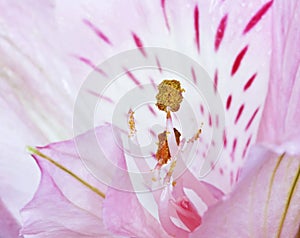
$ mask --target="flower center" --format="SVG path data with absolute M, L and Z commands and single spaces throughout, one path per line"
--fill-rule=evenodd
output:
M 195 141 L 199 139 L 201 133 L 201 129 L 197 130 L 193 137 L 187 141 L 183 138 L 181 140 L 182 134 L 178 129 L 173 126 L 172 117 L 173 117 L 172 113 L 177 112 L 180 108 L 180 106 L 183 100 L 183 96 L 182 93 L 186 91 L 181 87 L 181 83 L 177 80 L 174 79 L 170 80 L 166 79 L 161 82 L 158 86 L 158 91 L 156 97 L 157 100 L 156 105 L 158 109 L 166 113 L 166 125 L 164 130 L 159 132 L 157 136 L 158 140 L 156 153 L 153 155 L 157 162 L 152 171 L 153 172 L 152 182 L 162 181 L 164 185 L 171 182 L 176 187 L 176 182 L 172 176 L 176 171 L 175 170 L 178 158 L 182 156 L 182 149 L 186 142 L 190 144 L 194 143 Z M 128 113 L 128 123 L 129 131 L 128 135 L 131 139 L 136 140 L 136 144 L 138 144 L 137 137 L 135 136 L 137 131 L 136 128 L 134 114 L 134 112 L 131 108 Z

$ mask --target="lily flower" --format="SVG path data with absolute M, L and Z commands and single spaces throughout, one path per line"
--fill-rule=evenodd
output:
M 81 2 L 71 5 L 64 2 L 43 1 L 37 4 L 2 3 L 1 51 L 6 57 L 1 58 L 3 83 L 0 104 L 11 108 L 3 119 L 3 123 L 19 124 L 20 130 L 10 134 L 11 126 L 3 129 L 3 135 L 20 136 L 16 142 L 18 147 L 31 143 L 49 145 L 28 148 L 41 172 L 38 180 L 37 168 L 28 163 L 17 170 L 5 159 L 1 171 L 5 183 L 0 195 L 8 207 L 10 198 L 19 193 L 22 199 L 12 201 L 14 208 L 7 209 L 0 203 L 0 212 L 8 221 L 13 220 L 12 227 L 1 221 L 0 226 L 7 236 L 14 237 L 19 227 L 12 217 L 11 212 L 18 218 L 16 210 L 31 198 L 39 180 L 38 187 L 32 199 L 21 209 L 22 221 L 21 235 L 27 237 L 257 237 L 298 237 L 300 220 L 299 151 L 298 147 L 300 135 L 297 126 L 299 115 L 299 80 L 298 69 L 300 56 L 296 49 L 296 44 L 299 40 L 299 7 L 297 1 L 281 2 L 269 0 L 252 2 L 226 1 L 160 1 L 151 2 L 115 2 L 111 3 Z M 158 55 L 155 59 L 158 69 L 140 74 L 132 71 L 124 65 L 120 65 L 127 80 L 118 83 L 112 91 L 105 93 L 89 90 L 89 96 L 104 100 L 96 129 L 88 131 L 78 129 L 82 133 L 69 140 L 64 140 L 73 135 L 71 126 L 73 105 L 78 91 L 87 73 L 92 69 L 99 75 L 109 75 L 106 71 L 94 64 L 123 51 L 137 47 L 142 60 L 153 57 L 149 51 L 149 46 L 161 47 L 179 51 L 201 65 L 213 80 L 212 84 L 204 89 L 216 98 L 220 95 L 223 102 L 224 120 L 221 111 L 214 111 L 192 95 L 187 84 L 184 92 L 179 90 L 190 103 L 196 115 L 194 123 L 200 126 L 203 121 L 202 133 L 179 128 L 176 117 L 177 110 L 170 112 L 171 105 L 167 104 L 167 113 L 159 111 L 154 105 L 139 113 L 132 110 L 130 103 L 122 108 L 126 114 L 119 117 L 125 124 L 129 122 L 129 147 L 129 153 L 125 151 L 124 128 L 109 122 L 111 109 L 117 106 L 121 90 L 137 89 L 139 96 L 148 92 L 145 84 L 153 85 L 153 90 L 159 91 L 159 83 L 171 74 L 164 71 L 162 58 Z M 154 155 L 150 164 L 138 163 L 136 154 L 142 149 L 141 128 L 151 131 L 146 120 L 161 122 L 162 131 L 151 132 L 152 141 L 159 139 L 157 147 L 153 146 L 150 150 Z M 219 142 L 210 140 L 214 130 L 220 132 L 223 150 L 218 160 L 207 152 Z M 195 65 L 188 62 L 189 76 L 195 85 L 201 88 L 202 82 Z M 185 161 L 191 154 L 188 145 L 196 145 L 196 159 Z M 209 165 L 209 173 L 202 177 L 198 176 L 202 165 Z M 20 187 L 18 174 L 9 174 L 10 169 L 26 175 Z M 138 181 L 131 177 L 130 169 L 141 172 Z M 5 155 L 19 161 L 12 149 Z M 99 154 L 95 153 L 95 137 L 101 149 Z M 28 188 L 30 183 L 34 183 L 28 191 L 21 190 L 22 185 Z M 85 161 L 80 151 L 93 160 Z M 24 155 L 23 147 L 15 152 Z M 185 171 L 178 171 L 187 164 Z M 185 108 L 182 104 L 177 112 Z

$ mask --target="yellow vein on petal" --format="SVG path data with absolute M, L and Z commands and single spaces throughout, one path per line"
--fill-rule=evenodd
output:
M 271 177 L 269 185 L 269 191 L 268 189 L 267 199 L 264 211 L 264 226 L 263 224 L 264 230 L 264 236 L 266 236 L 267 231 L 267 227 L 268 209 L 271 196 L 272 188 L 274 183 L 275 177 L 275 175 L 285 155 L 285 153 L 283 153 L 279 158 L 276 164 L 272 174 Z
M 103 198 L 105 198 L 105 194 L 98 189 L 87 182 L 71 171 L 65 167 L 49 157 L 38 150 L 36 148 L 28 146 L 27 149 L 29 152 L 40 157 L 45 159 L 60 169 L 67 173 L 78 181 L 85 186 Z
M 282 235 L 281 234 L 283 227 L 287 214 L 290 204 L 298 183 L 300 178 L 300 166 L 299 166 L 296 174 L 289 191 L 287 201 L 281 218 L 278 231 L 276 237 L 278 238 Z

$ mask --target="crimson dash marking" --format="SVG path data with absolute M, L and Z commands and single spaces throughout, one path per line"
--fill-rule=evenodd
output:
M 163 13 L 165 24 L 168 30 L 169 31 L 170 31 L 170 27 L 167 15 L 166 9 L 165 0 L 161 0 L 161 5 Z
M 112 45 L 111 41 L 110 40 L 101 30 L 96 27 L 93 23 L 86 19 L 83 19 L 84 24 L 88 26 L 91 30 L 93 30 L 96 35 L 106 43 L 110 45 Z
M 224 36 L 224 35 L 226 28 L 228 16 L 227 13 L 221 20 L 218 27 L 215 38 L 215 51 L 218 51 L 220 45 Z
M 151 129 L 149 129 L 149 133 L 153 136 L 152 137 L 156 138 L 157 136 L 155 132 Z
M 204 114 L 204 108 L 202 104 L 200 106 L 200 111 L 203 116 Z
M 199 10 L 197 4 L 194 9 L 194 24 L 195 36 L 195 40 L 198 52 L 199 54 L 200 50 L 200 36 L 199 21 Z
M 259 110 L 259 106 L 254 112 L 252 115 L 245 128 L 245 131 L 247 131 L 251 125 L 257 114 Z
M 235 119 L 235 123 L 236 125 L 244 109 L 244 104 L 242 104 L 239 109 Z
M 248 46 L 247 46 L 243 48 L 237 56 L 232 67 L 231 74 L 232 77 L 237 71 L 238 70 L 241 63 L 248 49 Z
M 226 106 L 226 110 L 230 110 L 229 109 L 231 105 L 232 99 L 232 95 L 229 95 L 227 99 Z
M 252 134 L 248 139 L 245 146 L 243 151 L 242 158 L 245 158 L 247 151 L 251 141 L 252 137 Z
M 87 90 L 87 92 L 94 96 L 95 96 L 104 100 L 112 104 L 114 104 L 114 101 L 110 98 L 102 95 L 91 90 Z
M 90 60 L 81 56 L 74 56 L 82 62 L 94 69 L 96 71 L 104 76 L 108 76 L 107 75 L 103 70 L 99 68 Z
M 212 117 L 210 113 L 209 114 L 209 119 L 208 117 L 209 121 L 209 125 L 211 128 L 212 124 Z
M 248 33 L 261 19 L 263 16 L 269 9 L 272 5 L 273 4 L 273 0 L 270 1 L 263 5 L 261 9 L 252 17 L 246 26 L 243 32 L 244 35 Z
M 152 77 L 151 76 L 149 77 L 151 84 L 155 90 L 157 90 L 157 86 L 154 81 Z
M 250 86 L 251 86 L 255 79 L 257 74 L 256 73 L 253 75 L 252 76 L 247 82 L 244 86 L 244 91 L 248 90 Z
M 162 73 L 162 68 L 159 60 L 157 56 L 156 57 L 156 63 L 160 73 Z
M 215 163 L 214 162 L 210 162 L 210 166 L 213 171 L 215 168 Z
M 214 77 L 214 92 L 217 93 L 218 83 L 218 72 L 216 69 Z
M 223 169 L 221 168 L 219 168 L 219 171 L 220 175 L 223 175 L 224 173 Z
M 227 137 L 225 129 L 223 132 L 223 145 L 226 149 L 227 143 Z
M 237 143 L 237 138 L 234 138 L 232 146 L 232 153 L 231 154 L 232 158 L 231 156 L 232 162 L 233 164 L 234 160 L 234 154 L 236 149 Z
M 194 68 L 192 67 L 191 66 L 191 71 L 194 84 L 197 84 L 197 80 Z
M 139 88 L 143 89 L 143 87 L 140 82 L 130 71 L 125 68 L 124 69 L 126 72 L 126 74 Z
M 140 38 L 134 33 L 132 33 L 132 36 L 136 45 L 137 46 L 144 57 L 147 57 L 147 55 L 144 48 L 143 44 Z
M 151 113 L 155 116 L 157 116 L 157 114 L 153 108 L 154 107 L 152 107 L 149 105 L 148 104 L 148 108 Z

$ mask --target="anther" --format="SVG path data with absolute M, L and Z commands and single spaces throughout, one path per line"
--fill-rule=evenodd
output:
M 133 137 L 135 135 L 136 131 L 135 125 L 134 112 L 131 108 L 128 113 L 129 119 L 128 118 L 129 132 L 129 137 Z
M 183 99 L 182 93 L 185 90 L 181 88 L 181 85 L 179 81 L 175 80 L 165 80 L 159 84 L 158 87 L 158 93 L 156 96 L 157 101 L 156 105 L 158 109 L 166 112 L 170 111 L 174 112 L 178 111 L 180 107 L 180 103 L 181 103 Z

